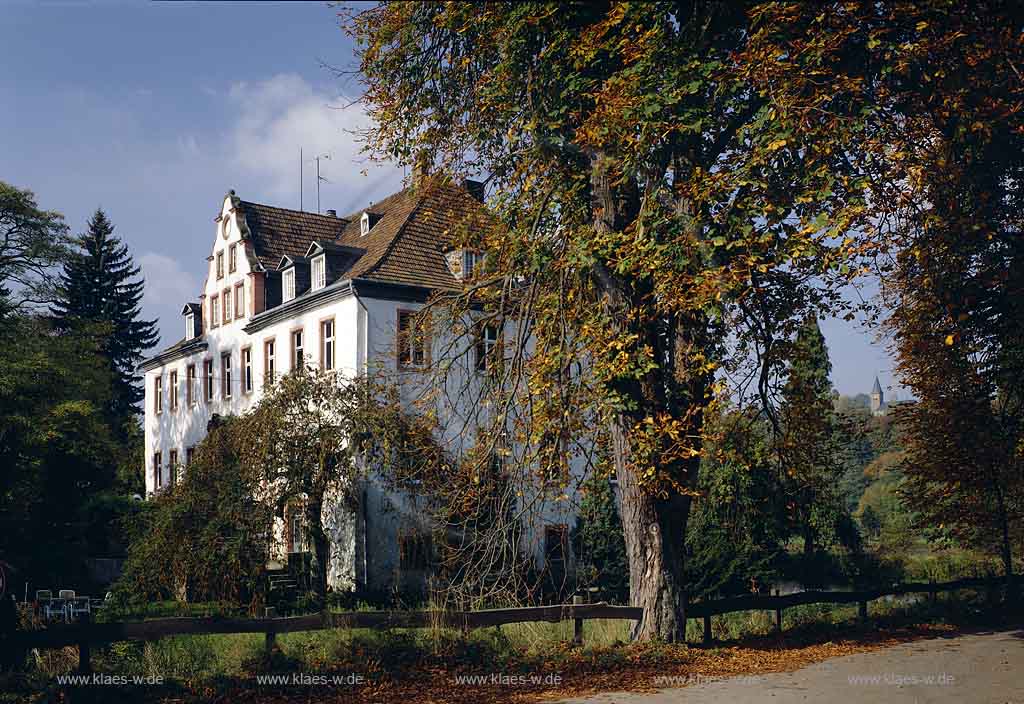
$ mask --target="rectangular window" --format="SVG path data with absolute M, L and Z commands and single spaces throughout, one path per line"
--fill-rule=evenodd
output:
M 423 325 L 418 321 L 416 311 L 398 310 L 398 321 L 397 342 L 399 367 L 420 367 L 426 363 L 428 343 Z
M 312 290 L 317 290 L 326 287 L 326 277 L 325 256 L 321 255 L 313 259 L 311 264 L 312 280 Z
M 565 563 L 568 550 L 568 533 L 566 524 L 553 524 L 545 527 L 545 555 L 547 563 L 549 567 L 563 567 Z
M 245 317 L 245 308 L 244 283 L 237 283 L 234 289 L 234 316 L 237 321 Z
M 428 569 L 432 561 L 432 539 L 431 534 L 419 533 L 399 537 L 400 563 L 400 569 L 410 571 L 424 571 Z
M 228 265 L 228 269 L 230 273 L 234 273 L 237 268 L 237 249 L 235 244 L 231 244 L 229 248 Z
M 296 553 L 304 551 L 304 544 L 303 523 L 301 510 L 295 507 L 292 507 L 289 514 L 290 539 L 289 548 L 289 552 Z
M 231 289 L 224 289 L 222 294 L 223 296 L 222 302 L 223 312 L 223 318 L 222 322 L 226 324 L 232 320 L 232 308 Z
M 289 301 L 295 298 L 296 294 L 295 275 L 294 267 L 285 271 L 282 278 L 283 296 L 283 301 Z
M 291 370 L 299 369 L 304 363 L 303 344 L 303 330 L 296 330 L 291 333 Z
M 210 403 L 214 398 L 214 363 L 212 359 L 204 360 L 204 384 L 205 400 Z
M 196 368 L 194 364 L 187 365 L 186 384 L 186 403 L 190 406 L 196 403 L 198 399 L 198 396 L 196 392 Z
M 162 453 L 158 451 L 153 454 L 153 463 L 154 485 L 155 489 L 160 489 L 162 486 Z
M 335 351 L 334 320 L 321 321 L 321 368 L 324 370 L 333 370 L 335 361 L 334 357 Z
M 218 294 L 213 294 L 211 297 L 211 327 L 217 326 L 220 320 L 221 315 L 220 308 L 220 300 Z
M 241 353 L 241 358 L 243 378 L 243 389 L 244 393 L 251 393 L 253 390 L 252 352 L 250 347 L 245 347 Z
M 175 448 L 169 451 L 169 485 L 173 487 L 177 482 L 178 458 L 178 452 Z
M 185 466 L 189 466 L 192 464 L 194 457 L 195 449 L 194 445 L 190 447 L 186 448 L 185 461 Z
M 226 399 L 230 398 L 232 393 L 231 374 L 231 357 L 230 353 L 226 353 L 221 356 L 222 368 L 222 398 Z
M 195 337 L 194 313 L 190 313 L 185 316 L 186 330 L 186 339 L 191 339 Z
M 271 339 L 264 342 L 264 385 L 273 384 L 276 370 L 276 349 L 275 340 Z
M 474 275 L 477 269 L 483 263 L 483 254 L 466 248 L 463 252 L 463 278 L 469 279 Z
M 484 371 L 494 366 L 495 362 L 501 362 L 498 325 L 486 324 L 478 331 L 475 346 L 475 368 L 479 371 Z
M 163 407 L 163 392 L 162 375 L 156 377 L 154 380 L 154 408 L 156 413 L 162 413 Z
M 216 277 L 218 280 L 223 278 L 224 274 L 224 264 L 223 251 L 216 252 Z
M 175 411 L 178 409 L 178 374 L 177 370 L 172 370 L 169 375 L 170 406 L 170 410 Z

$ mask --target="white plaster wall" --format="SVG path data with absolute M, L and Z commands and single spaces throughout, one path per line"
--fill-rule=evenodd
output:
M 398 578 L 396 547 L 399 533 L 431 529 L 425 518 L 425 506 L 421 497 L 389 490 L 378 481 L 370 481 L 367 486 L 368 575 L 372 584 L 394 584 Z M 415 303 L 363 297 L 359 300 L 368 312 L 367 347 L 370 364 L 402 380 L 404 401 L 409 405 L 424 392 L 423 382 L 415 371 L 403 373 L 397 368 L 397 320 L 399 310 L 420 310 L 422 305 Z M 578 511 L 578 493 L 575 488 L 585 474 L 585 459 L 576 456 L 570 462 L 570 483 L 564 496 L 545 495 L 539 485 L 532 491 L 526 486 L 522 500 L 530 503 L 531 509 L 526 515 L 521 548 L 541 568 L 545 558 L 545 526 L 564 523 L 572 531 Z M 465 384 L 474 385 L 481 378 L 472 365 L 474 351 L 470 350 L 450 370 L 447 382 L 450 399 L 454 399 L 461 405 L 441 409 L 442 442 L 449 453 L 456 456 L 476 442 L 471 423 L 465 428 L 465 420 L 486 412 L 477 407 L 460 392 Z M 434 339 L 431 358 L 436 359 L 440 350 L 447 349 L 449 341 Z
M 177 449 L 180 463 L 185 461 L 186 448 L 197 445 L 206 434 L 207 424 L 214 414 L 222 416 L 243 414 L 259 402 L 264 388 L 265 340 L 276 339 L 276 370 L 279 375 L 291 370 L 290 332 L 301 328 L 304 332 L 304 353 L 308 364 L 319 364 L 320 321 L 333 317 L 335 321 L 335 368 L 349 376 L 357 372 L 357 304 L 353 297 L 334 301 L 251 334 L 243 330 L 252 320 L 250 264 L 241 247 L 245 245 L 235 221 L 230 199 L 225 198 L 221 219 L 216 228 L 215 240 L 201 301 L 204 308 L 204 335 L 207 346 L 206 350 L 173 361 L 145 373 L 146 404 L 145 409 L 146 484 L 147 495 L 156 489 L 152 455 L 158 451 L 162 452 L 164 487 L 169 479 L 166 465 L 170 449 Z M 214 327 L 209 320 L 209 296 L 241 282 L 245 287 L 245 317 Z M 243 387 L 242 351 L 246 346 L 252 349 L 253 391 L 245 394 Z M 214 384 L 213 401 L 206 402 L 202 377 L 204 360 L 213 360 Z M 221 367 L 221 357 L 225 352 L 231 355 L 231 396 L 227 399 L 223 393 Z M 195 363 L 198 379 L 194 402 L 190 407 L 186 402 L 187 367 Z M 179 406 L 177 411 L 170 411 L 170 373 L 177 369 Z M 232 242 L 239 246 L 236 272 L 228 273 L 227 251 Z M 163 411 L 155 412 L 155 380 L 159 375 L 163 380 Z M 216 255 L 219 250 L 225 252 L 224 279 L 216 279 Z

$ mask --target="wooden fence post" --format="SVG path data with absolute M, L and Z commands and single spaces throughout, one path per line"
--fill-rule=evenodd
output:
M 574 643 L 581 646 L 583 642 L 583 619 L 576 617 L 574 612 Z M 584 598 L 580 595 L 573 595 L 573 605 L 578 606 L 584 604 Z
M 775 633 L 782 633 L 782 608 L 775 608 Z M 780 592 L 776 588 L 775 593 L 776 597 L 780 596 Z
M 89 637 L 90 633 L 91 613 L 87 612 L 81 615 L 80 622 L 81 634 L 79 644 L 79 672 L 82 674 L 91 674 L 91 658 Z
M 710 644 L 712 641 L 711 615 L 705 615 L 703 618 L 703 644 Z
M 269 629 L 265 633 L 265 651 L 267 658 L 271 657 L 276 641 L 276 631 Z M 267 619 L 277 618 L 276 608 L 272 607 L 266 607 L 264 617 Z

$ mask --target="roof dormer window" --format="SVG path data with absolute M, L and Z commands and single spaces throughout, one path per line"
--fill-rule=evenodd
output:
M 203 307 L 201 303 L 186 303 L 181 311 L 185 322 L 185 340 L 191 340 L 197 338 L 202 334 L 202 328 L 203 324 L 202 315 Z M 213 305 L 213 299 L 211 299 L 211 309 Z M 211 321 L 211 326 L 215 324 L 215 321 Z
M 480 272 L 485 260 L 485 254 L 477 250 L 465 247 L 455 247 L 447 250 L 444 255 L 451 273 L 458 280 L 468 280 Z
M 363 211 L 360 221 L 360 226 L 361 236 L 365 236 L 369 231 L 371 226 L 369 213 Z
M 325 255 L 321 254 L 311 260 L 311 275 L 312 275 L 311 290 L 317 290 L 326 287 L 326 276 Z
M 296 295 L 295 268 L 290 268 L 284 271 L 282 280 L 283 300 L 285 302 L 289 301 L 295 298 Z

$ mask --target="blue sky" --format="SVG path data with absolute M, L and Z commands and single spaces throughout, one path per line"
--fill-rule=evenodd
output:
M 338 79 L 321 64 L 352 67 L 352 44 L 338 27 L 335 8 L 319 3 L 148 3 L 111 0 L 6 1 L 0 26 L 0 134 L 0 179 L 34 190 L 42 207 L 63 212 L 75 233 L 98 205 L 105 209 L 143 269 L 147 285 L 144 313 L 160 320 L 164 346 L 180 338 L 180 305 L 198 295 L 214 233 L 213 220 L 223 195 L 232 188 L 243 198 L 297 209 L 299 202 L 299 156 L 331 155 L 320 167 L 329 182 L 321 185 L 321 207 L 346 212 L 394 191 L 403 179 L 400 169 L 366 163 L 350 130 L 366 124 L 358 105 L 346 107 L 359 90 L 357 82 Z M 875 372 L 888 387 L 891 363 L 882 346 L 872 343 L 873 336 L 848 323 L 822 320 L 834 364 L 833 381 L 842 393 L 868 392 Z M 315 209 L 314 165 L 305 164 L 305 207 Z

